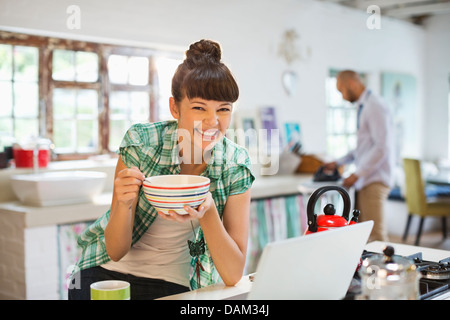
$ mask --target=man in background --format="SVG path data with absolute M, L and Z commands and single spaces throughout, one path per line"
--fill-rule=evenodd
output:
M 333 162 L 325 164 L 326 169 L 333 170 L 342 165 L 354 162 L 356 169 L 352 174 L 343 180 L 343 186 L 347 188 L 354 186 L 356 193 L 356 201 L 355 208 L 361 210 L 360 221 L 374 220 L 374 227 L 369 241 L 388 241 L 387 231 L 384 220 L 384 207 L 390 191 L 393 185 L 395 160 L 393 122 L 388 106 L 375 94 L 370 90 L 366 89 L 357 73 L 350 70 L 346 70 L 339 73 L 337 77 L 337 88 L 341 93 L 344 99 L 357 105 L 357 142 L 356 149 L 351 151 L 346 155 Z

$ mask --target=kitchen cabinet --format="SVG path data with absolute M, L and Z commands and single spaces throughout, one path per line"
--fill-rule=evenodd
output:
M 25 206 L 17 202 L 0 203 L 0 299 L 59 299 L 63 297 L 62 290 L 67 268 L 76 253 L 76 241 L 73 231 L 80 230 L 86 226 L 88 222 L 96 219 L 108 209 L 111 201 L 111 193 L 106 193 L 96 198 L 94 203 L 87 203 L 65 206 L 43 207 L 33 207 Z
M 252 200 L 250 210 L 249 240 L 248 243 L 245 273 L 251 273 L 255 271 L 260 256 L 265 245 L 270 242 L 298 236 L 304 233 L 307 221 L 306 214 L 306 210 L 303 204 L 305 200 L 303 194 L 299 194 L 297 190 L 297 194 L 283 195 L 267 198 L 256 199 Z

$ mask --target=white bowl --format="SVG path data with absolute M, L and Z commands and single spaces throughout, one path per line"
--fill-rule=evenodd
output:
M 161 176 L 155 176 L 146 178 L 143 184 L 143 188 L 145 196 L 155 209 L 164 213 L 167 214 L 170 209 L 180 214 L 187 214 L 183 207 L 186 205 L 196 208 L 204 201 L 209 190 L 210 180 L 206 177 L 191 175 L 163 175 Z

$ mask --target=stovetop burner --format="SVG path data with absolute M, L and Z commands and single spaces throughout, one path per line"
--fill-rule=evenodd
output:
M 421 251 L 419 253 L 404 257 L 413 261 L 416 266 L 418 271 L 422 274 L 422 278 L 419 281 L 419 299 L 424 300 L 431 299 L 444 293 L 450 291 L 450 257 L 439 261 L 440 262 L 435 262 L 423 260 Z M 355 299 L 361 292 L 361 280 L 359 274 L 355 273 L 345 299 Z M 362 257 L 363 260 L 379 253 L 371 252 L 364 250 Z
M 436 262 L 424 261 L 422 258 L 422 253 L 420 252 L 410 256 L 406 257 L 413 260 L 417 267 L 417 270 L 421 272 L 423 278 L 435 280 L 450 280 L 450 257 L 439 261 L 440 262 Z
M 450 277 L 450 268 L 446 266 L 441 265 L 437 265 L 435 266 L 430 266 L 422 272 L 423 276 L 428 279 L 443 280 L 448 280 Z

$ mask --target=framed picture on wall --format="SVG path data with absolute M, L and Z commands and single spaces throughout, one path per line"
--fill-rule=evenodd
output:
M 285 138 L 285 144 L 287 149 L 289 150 L 297 143 L 301 145 L 302 141 L 300 124 L 295 122 L 289 122 L 284 124 Z
M 265 150 L 265 154 L 269 155 L 279 153 L 281 144 L 281 135 L 278 127 L 275 107 L 268 106 L 266 107 L 261 107 L 260 112 L 261 128 L 263 131 L 261 135 L 261 145 Z M 266 137 L 265 141 L 263 141 L 262 137 Z

